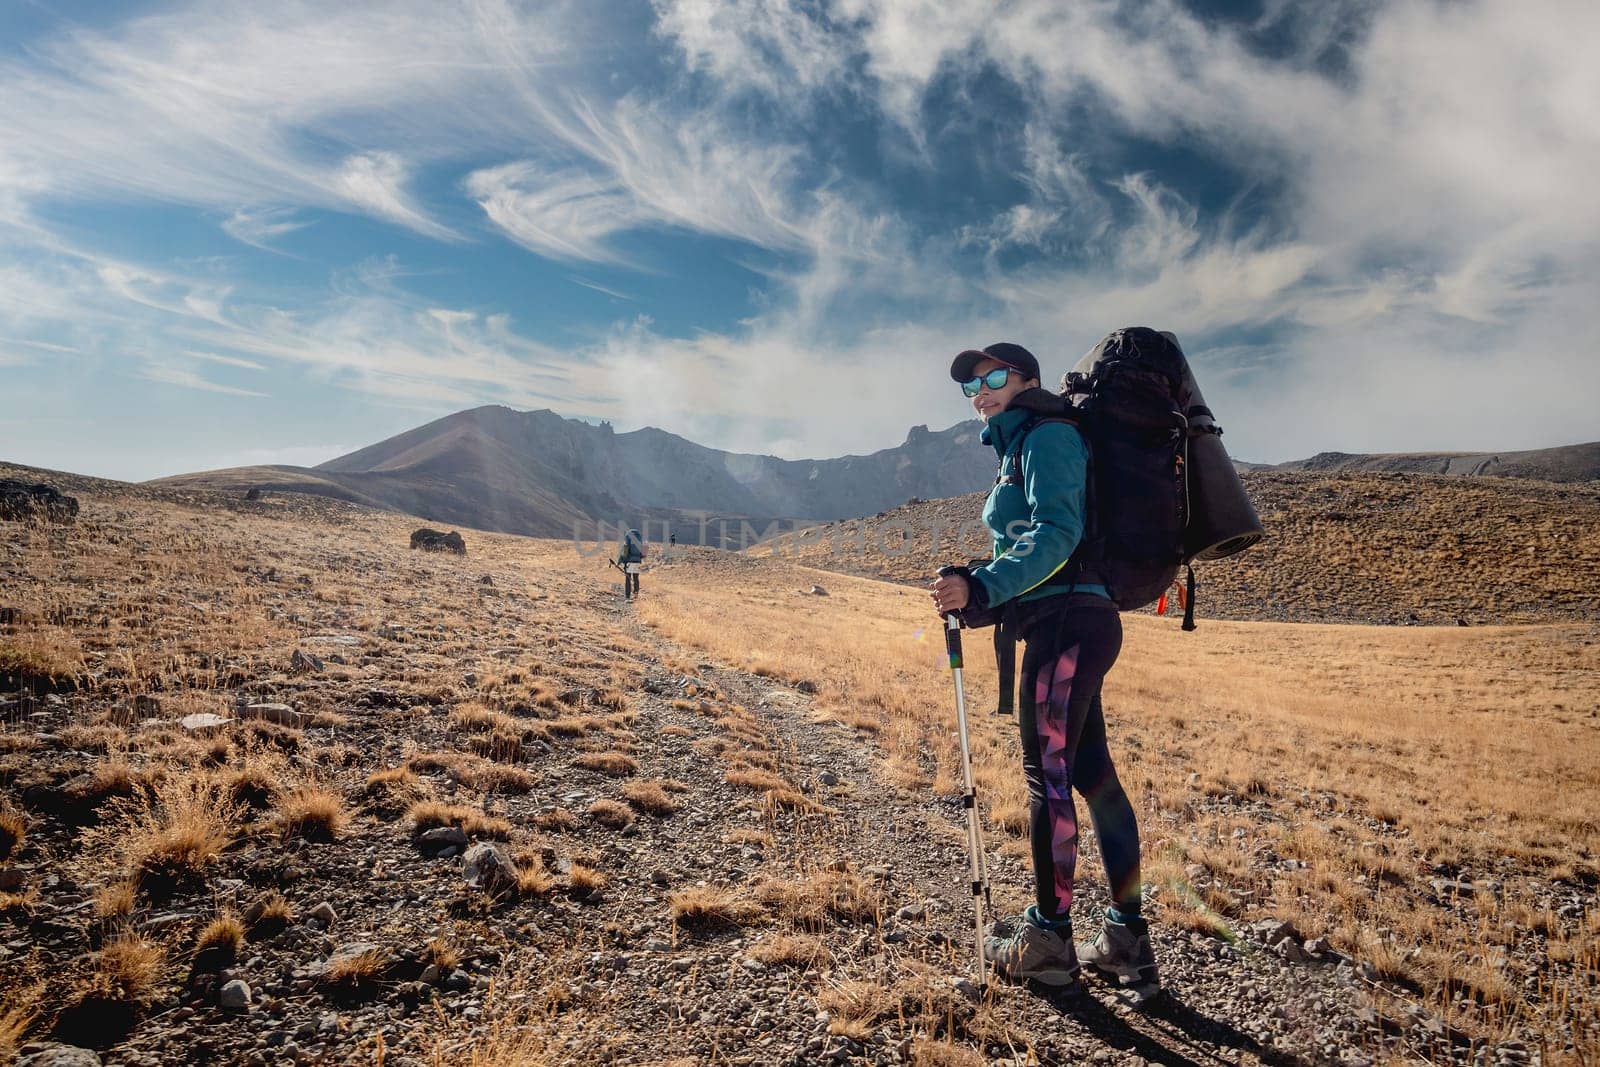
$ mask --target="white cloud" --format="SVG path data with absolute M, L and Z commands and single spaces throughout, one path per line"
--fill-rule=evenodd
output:
M 677 43 L 690 70 L 703 71 L 725 87 L 763 92 L 784 101 L 827 86 L 847 76 L 851 54 L 844 49 L 848 38 L 831 30 L 811 14 L 816 8 L 787 0 L 651 0 L 658 16 L 657 32 Z
M 449 229 L 428 219 L 413 204 L 405 189 L 408 175 L 405 162 L 394 152 L 383 151 L 360 153 L 347 157 L 338 169 L 335 186 L 352 204 L 372 214 L 433 237 L 450 238 L 455 236 Z

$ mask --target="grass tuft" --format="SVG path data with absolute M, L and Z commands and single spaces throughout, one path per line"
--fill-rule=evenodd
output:
M 591 803 L 589 810 L 589 816 L 602 825 L 614 830 L 621 830 L 631 826 L 635 819 L 634 811 L 628 806 L 613 800 L 603 798 Z
M 323 787 L 311 784 L 303 784 L 291 790 L 280 799 L 278 806 L 279 829 L 286 839 L 297 838 L 313 842 L 329 843 L 335 841 L 347 823 L 349 818 L 342 798 L 336 793 Z

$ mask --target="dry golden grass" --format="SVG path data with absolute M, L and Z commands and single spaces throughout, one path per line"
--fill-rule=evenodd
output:
M 970 1047 L 955 1044 L 949 1041 L 926 1038 L 917 1038 L 912 1043 L 910 1053 L 910 1067 L 986 1067 L 987 1061 L 983 1055 Z
M 197 937 L 194 949 L 194 970 L 216 971 L 231 965 L 237 958 L 239 949 L 244 941 L 246 932 L 243 924 L 237 916 L 229 912 L 218 916 L 204 927 Z
M 813 930 L 823 930 L 834 920 L 857 922 L 879 919 L 883 905 L 876 890 L 852 871 L 841 870 L 814 871 L 798 881 L 762 877 L 752 887 L 755 897 L 776 916 L 796 926 Z
M 0 916 L 9 916 L 20 913 L 25 914 L 31 912 L 38 900 L 38 893 L 37 889 L 30 887 L 19 892 L 15 891 L 0 891 Z
M 280 832 L 287 838 L 298 838 L 315 842 L 331 842 L 337 839 L 349 820 L 343 799 L 339 794 L 321 785 L 304 783 L 285 793 L 278 802 L 277 811 Z
M 380 949 L 370 949 L 364 952 L 335 957 L 320 974 L 319 979 L 323 985 L 344 991 L 353 991 L 381 980 L 387 971 L 388 961 Z
M 561 833 L 574 831 L 580 825 L 578 817 L 566 809 L 559 807 L 551 811 L 539 814 L 535 819 L 536 828 L 549 832 Z
M 467 732 L 493 732 L 499 729 L 513 734 L 521 729 L 520 724 L 511 716 L 478 703 L 468 703 L 457 706 L 452 712 L 450 722 L 454 728 Z
M 19 851 L 26 838 L 28 822 L 24 814 L 6 802 L 0 801 L 0 863 L 4 863 Z
M 604 826 L 614 830 L 624 830 L 635 821 L 633 810 L 626 805 L 613 800 L 604 798 L 593 801 L 588 810 L 589 817 Z
M 577 895 L 589 895 L 600 892 L 609 882 L 604 873 L 593 867 L 575 860 L 570 866 L 567 873 L 569 889 Z
M 406 814 L 413 824 L 414 832 L 419 834 L 427 830 L 451 825 L 472 837 L 485 837 L 500 840 L 509 840 L 514 828 L 505 820 L 468 807 L 434 801 L 422 801 L 412 806 Z
M 134 875 L 141 891 L 158 898 L 169 894 L 176 888 L 198 884 L 220 853 L 235 839 L 240 811 L 221 783 L 207 773 L 167 774 L 146 793 L 111 801 L 109 818 L 84 834 L 91 855 L 106 856 Z
M 1431 629 L 1203 622 L 1199 632 L 1184 635 L 1172 619 L 1124 615 L 1126 643 L 1104 691 L 1112 749 L 1140 816 L 1147 881 L 1158 887 L 1161 921 L 1203 930 L 1274 915 L 1417 988 L 1450 1023 L 1495 1037 L 1514 1012 L 1554 1031 L 1563 1015 L 1600 1003 L 1590 979 L 1600 962 L 1547 974 L 1537 996 L 1465 974 L 1460 961 L 1539 935 L 1548 958 L 1588 959 L 1573 921 L 1522 928 L 1435 903 L 1428 879 L 1436 863 L 1501 879 L 1496 916 L 1529 907 L 1550 879 L 1593 880 L 1600 869 L 1600 732 L 1600 629 L 1584 625 Z M 959 777 L 950 672 L 943 667 L 943 638 L 923 592 L 830 574 L 828 601 L 794 595 L 821 575 L 773 560 L 759 570 L 706 568 L 666 574 L 636 611 L 662 635 L 728 662 L 790 680 L 823 679 L 814 707 L 844 722 L 870 717 L 887 752 L 885 776 L 955 794 Z M 991 841 L 1021 857 L 1026 808 L 1014 722 L 985 715 L 996 695 L 988 631 L 967 635 L 966 683 L 978 793 L 988 821 L 1004 831 Z M 732 769 L 728 779 L 755 788 L 775 784 L 756 766 Z M 725 738 L 695 742 L 702 755 L 727 752 Z M 1277 870 L 1262 858 L 1275 853 L 1305 868 Z M 1471 985 L 1465 1008 L 1450 994 Z
M 111 1001 L 135 1003 L 147 1003 L 155 998 L 166 961 L 166 951 L 158 944 L 135 933 L 126 933 L 107 942 L 98 955 L 96 967 L 90 982 L 89 994 Z
M 138 889 L 137 885 L 132 879 L 119 879 L 100 888 L 96 893 L 94 907 L 94 915 L 101 920 L 121 920 L 131 915 L 137 905 Z
M 725 781 L 732 786 L 758 791 L 784 790 L 792 788 L 789 783 L 780 777 L 767 771 L 734 769 L 725 773 Z
M 18 1049 L 25 1043 L 28 1033 L 37 1017 L 36 1003 L 38 994 L 36 989 L 22 991 L 11 991 L 0 1003 L 0 1064 L 10 1064 L 15 1062 Z
M 466 744 L 469 750 L 482 757 L 507 763 L 515 763 L 523 761 L 526 757 L 525 739 L 526 732 L 519 730 L 496 730 L 490 733 L 473 735 Z
M 366 779 L 362 789 L 362 802 L 374 811 L 382 815 L 392 817 L 402 813 L 426 796 L 428 790 L 414 772 L 408 767 L 395 767 L 372 772 Z
M 956 995 L 939 969 L 908 959 L 895 971 L 877 971 L 858 978 L 838 976 L 818 995 L 818 1006 L 830 1014 L 829 1032 L 861 1041 L 868 1040 L 879 1028 L 889 1025 L 926 1033 L 947 1028 L 952 1023 L 965 1030 L 981 1029 L 981 1024 L 975 1028 L 970 1007 Z
M 465 781 L 473 788 L 488 794 L 526 794 L 532 791 L 537 783 L 533 775 L 524 770 L 495 763 L 488 763 L 472 767 Z
M 601 773 L 611 777 L 624 777 L 635 773 L 639 766 L 637 761 L 631 757 L 615 750 L 601 753 L 587 753 L 579 756 L 572 763 L 576 767 Z
M 743 926 L 765 921 L 766 911 L 762 905 L 739 891 L 706 886 L 700 886 L 672 893 L 668 899 L 671 917 L 676 927 L 720 923 Z
M 87 671 L 81 647 L 65 627 L 48 626 L 32 632 L 0 635 L 0 671 L 53 682 L 60 681 L 76 682 Z
M 599 717 L 588 715 L 581 716 L 567 716 L 551 720 L 544 724 L 549 735 L 564 738 L 576 738 L 591 733 L 606 733 L 608 729 L 607 723 Z
M 650 781 L 638 781 L 625 784 L 622 789 L 622 795 L 636 809 L 646 814 L 661 816 L 667 816 L 679 810 L 680 806 L 670 795 L 662 783 Z
M 515 858 L 517 873 L 517 890 L 519 895 L 525 897 L 539 897 L 548 895 L 558 886 L 557 878 L 547 869 L 542 853 L 524 849 Z
M 748 955 L 768 966 L 789 966 L 803 968 L 822 968 L 832 960 L 823 938 L 809 935 L 778 934 L 758 941 L 748 949 Z
M 460 948 L 453 940 L 443 937 L 434 937 L 429 940 L 424 949 L 423 959 L 425 963 L 438 967 L 442 973 L 448 973 L 460 966 L 463 958 Z
M 280 891 L 273 889 L 262 895 L 247 911 L 243 920 L 249 937 L 253 940 L 260 940 L 274 936 L 294 920 L 294 911 L 292 905 Z

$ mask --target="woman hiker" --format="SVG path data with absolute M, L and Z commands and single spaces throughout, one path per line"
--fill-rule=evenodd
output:
M 1045 421 L 1022 433 L 1033 413 L 1014 403 L 1020 394 L 1039 388 L 1040 368 L 1034 356 L 1018 344 L 1000 343 L 958 354 L 950 371 L 986 424 L 981 438 L 1001 456 L 1000 476 L 985 503 L 983 518 L 994 538 L 993 560 L 962 574 L 948 574 L 930 584 L 939 613 L 998 608 L 1015 599 L 1024 646 L 1018 707 L 1024 769 L 1030 800 L 1030 834 L 1037 900 L 1020 915 L 991 925 L 984 953 L 1003 977 L 1060 986 L 1076 982 L 1080 960 L 1117 977 L 1144 1000 L 1159 990 L 1158 972 L 1141 907 L 1140 850 L 1135 814 L 1109 756 L 1101 698 L 1102 681 L 1118 656 L 1122 637 L 1119 613 L 1095 575 L 1065 568 L 1083 534 L 1089 452 L 1075 425 Z M 1088 803 L 1113 898 L 1099 934 L 1092 942 L 1074 946 L 1070 914 L 1078 849 L 1078 822 L 1071 792 L 1075 787 Z

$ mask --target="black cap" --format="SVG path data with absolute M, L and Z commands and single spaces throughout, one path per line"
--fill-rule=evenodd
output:
M 1040 368 L 1037 360 L 1026 348 L 1010 342 L 999 342 L 990 345 L 981 350 L 965 350 L 956 357 L 951 366 L 951 378 L 958 382 L 966 382 L 975 377 L 974 368 L 985 359 L 991 359 L 1020 372 L 1028 379 L 1040 379 Z

